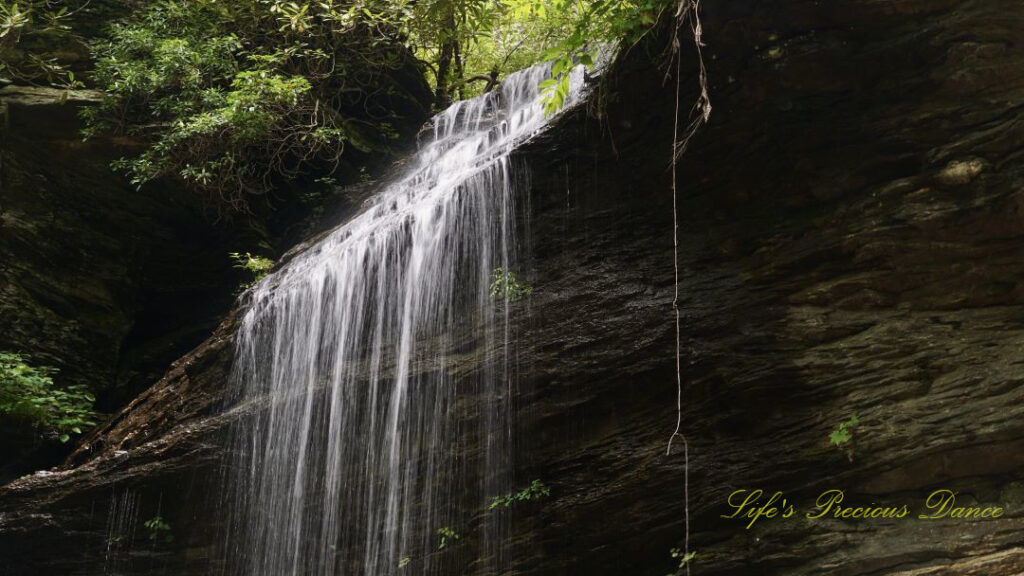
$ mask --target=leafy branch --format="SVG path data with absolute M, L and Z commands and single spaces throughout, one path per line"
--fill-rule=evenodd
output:
M 538 479 L 534 479 L 529 486 L 520 491 L 493 498 L 489 506 L 489 511 L 501 507 L 507 508 L 517 502 L 534 500 L 550 496 L 550 490 Z
M 501 268 L 497 268 L 492 273 L 492 281 L 490 285 L 490 294 L 493 298 L 509 302 L 513 302 L 533 293 L 533 288 L 519 280 L 514 272 Z
M 55 386 L 52 377 L 58 369 L 46 366 L 32 367 L 28 356 L 10 352 L 0 352 L 0 414 L 26 421 L 46 433 L 55 434 L 62 444 L 68 442 L 73 434 L 81 434 L 83 430 L 95 425 L 97 415 L 93 408 L 95 398 L 84 385 L 76 385 L 60 388 Z
M 170 525 L 162 516 L 158 515 L 144 522 L 144 526 L 149 532 L 149 539 L 152 541 L 162 540 L 168 543 L 172 542 L 174 538 Z
M 238 269 L 245 270 L 252 274 L 252 281 L 242 284 L 241 289 L 244 290 L 254 285 L 267 276 L 274 265 L 274 261 L 268 258 L 259 256 L 255 256 L 248 252 L 242 253 L 233 252 L 228 255 L 235 262 L 234 267 Z
M 46 84 L 70 90 L 84 86 L 58 57 L 59 48 L 71 44 L 84 45 L 82 39 L 71 31 L 70 20 L 80 8 L 73 10 L 66 6 L 54 7 L 59 3 L 46 0 L 28 0 L 20 1 L 0 0 L 0 81 L 15 82 L 34 85 Z

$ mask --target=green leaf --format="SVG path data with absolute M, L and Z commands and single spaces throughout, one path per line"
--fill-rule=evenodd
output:
M 850 433 L 845 428 L 841 427 L 829 434 L 830 443 L 836 446 L 841 446 L 846 443 L 850 441 L 852 437 Z

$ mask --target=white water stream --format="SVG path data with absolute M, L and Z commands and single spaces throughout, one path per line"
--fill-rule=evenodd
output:
M 337 575 L 377 576 L 445 569 L 445 573 L 495 573 L 501 570 L 501 530 L 484 511 L 490 498 L 512 487 L 508 477 L 514 411 L 508 403 L 513 377 L 505 329 L 509 306 L 492 296 L 490 287 L 495 269 L 516 270 L 520 255 L 517 240 L 516 207 L 526 194 L 526 175 L 508 158 L 511 151 L 547 125 L 538 85 L 550 75 L 546 65 L 510 75 L 495 92 L 453 106 L 433 119 L 433 136 L 407 163 L 404 172 L 382 188 L 363 211 L 257 285 L 238 333 L 233 383 L 236 402 L 258 407 L 231 430 L 233 460 L 229 477 L 230 524 L 227 563 L 229 573 L 248 576 Z M 438 531 L 446 527 L 462 537 L 440 549 Z M 573 72 L 571 101 L 578 97 L 583 73 Z M 468 569 L 460 560 L 483 558 Z M 464 392 L 478 401 L 459 403 Z

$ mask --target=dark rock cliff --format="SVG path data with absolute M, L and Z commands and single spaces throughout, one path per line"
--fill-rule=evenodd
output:
M 205 339 L 233 300 L 233 290 L 245 277 L 233 268 L 227 252 L 254 249 L 262 237 L 243 223 L 219 223 L 188 192 L 167 185 L 137 191 L 110 169 L 109 163 L 132 148 L 107 138 L 82 142 L 76 112 L 97 96 L 89 91 L 74 92 L 64 104 L 61 90 L 12 86 L 0 89 L 3 123 L 0 147 L 0 349 L 32 354 L 32 363 L 59 367 L 58 383 L 86 385 L 98 395 L 98 408 L 105 413 L 120 408 L 163 373 L 170 362 Z M 8 434 L 2 444 L 4 469 L 25 449 Z
M 714 114 L 678 166 L 680 301 L 682 323 L 683 431 L 690 444 L 689 486 L 694 574 L 1009 575 L 1024 572 L 1024 248 L 1024 120 L 1024 53 L 1019 49 L 1022 5 L 1006 0 L 860 2 L 725 2 L 704 4 L 704 35 Z M 553 490 L 549 499 L 512 508 L 515 574 L 664 574 L 673 570 L 669 549 L 683 544 L 685 483 L 681 444 L 664 454 L 676 417 L 673 312 L 672 202 L 668 167 L 675 88 L 634 53 L 609 77 L 615 97 L 600 121 L 572 113 L 521 154 L 534 175 L 528 242 L 533 251 L 529 279 L 535 290 L 516 327 L 521 359 L 521 478 L 542 478 Z M 234 315 L 206 343 L 175 363 L 166 376 L 98 432 L 60 469 L 15 482 L 0 491 L 0 551 L 11 574 L 207 574 L 217 541 L 216 488 L 220 473 L 215 431 L 231 416 L 219 413 L 230 362 Z M 748 531 L 742 521 L 725 519 L 730 492 L 754 488 L 782 492 L 797 509 L 793 518 L 762 518 Z M 820 492 L 844 488 L 848 505 L 910 506 L 907 519 L 805 519 Z M 997 520 L 916 519 L 935 489 L 955 490 L 960 504 L 1004 507 Z M 166 517 L 177 537 L 173 542 L 150 541 L 139 523 L 157 514 Z M 829 433 L 854 413 L 860 417 L 852 443 L 841 449 L 829 445 Z M 684 89 L 684 114 L 694 95 Z

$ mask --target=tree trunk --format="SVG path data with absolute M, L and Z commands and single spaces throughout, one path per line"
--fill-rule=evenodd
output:
M 448 10 L 444 17 L 443 27 L 439 35 L 440 43 L 440 51 L 438 60 L 435 97 L 435 106 L 440 110 L 451 104 L 452 99 L 450 90 L 452 83 L 449 78 L 453 63 L 458 54 L 458 47 L 455 13 L 454 6 L 449 5 Z M 455 67 L 458 68 L 458 62 Z

